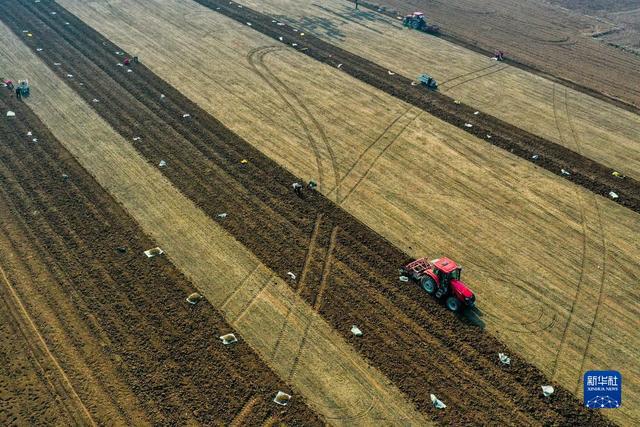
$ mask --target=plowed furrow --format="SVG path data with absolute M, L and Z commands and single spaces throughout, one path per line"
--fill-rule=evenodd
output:
M 113 52 L 122 51 L 54 3 L 18 1 L 10 5 L 3 19 L 19 36 L 24 25 L 30 26 L 45 49 L 38 53 L 53 70 L 63 77 L 65 72 L 53 66 L 54 58 L 64 56 L 84 82 L 83 87 L 67 79 L 68 84 L 89 103 L 93 97 L 102 100 L 93 107 L 113 127 L 125 137 L 141 136 L 142 140 L 133 145 L 151 162 L 156 163 L 160 154 L 168 163 L 162 172 L 186 195 L 214 219 L 223 206 L 230 214 L 219 223 L 253 252 L 269 267 L 286 279 L 286 271 L 295 271 L 300 278 L 308 252 L 313 254 L 301 294 L 313 306 L 321 295 L 320 312 L 324 318 L 425 411 L 434 417 L 450 424 L 473 422 L 477 416 L 486 421 L 510 424 L 537 421 L 562 424 L 570 422 L 605 423 L 598 414 L 584 411 L 568 391 L 559 389 L 551 403 L 540 396 L 539 385 L 547 381 L 539 371 L 515 356 L 512 369 L 505 371 L 498 365 L 497 352 L 505 347 L 491 336 L 461 321 L 415 287 L 397 283 L 397 268 L 407 256 L 319 194 L 307 192 L 303 201 L 291 194 L 290 184 L 298 179 L 261 154 L 140 64 L 136 64 L 130 74 L 114 64 L 122 58 Z M 377 325 L 361 340 L 354 340 L 349 330 L 353 318 L 363 319 L 365 324 Z M 455 402 L 451 410 L 436 412 L 427 400 L 436 386 L 443 401 Z M 319 214 L 323 220 L 315 247 L 309 252 L 309 237 Z M 433 369 L 425 370 L 424 360 L 436 360 Z M 335 248 L 331 250 L 331 234 L 337 228 Z M 26 40 L 29 46 L 35 49 L 36 41 Z M 408 379 L 407 372 L 422 372 Z M 465 390 L 465 399 L 460 398 L 460 387 Z M 491 396 L 494 405 L 486 402 L 487 395 Z M 191 114 L 191 118 L 181 118 L 184 112 Z
M 126 384 L 130 393 L 138 397 L 144 413 L 153 424 L 228 423 L 252 396 L 261 396 L 254 410 L 256 423 L 268 419 L 276 410 L 269 398 L 276 389 L 289 389 L 259 359 L 247 346 L 242 344 L 230 350 L 221 346 L 211 331 L 231 329 L 207 302 L 192 307 L 183 300 L 194 289 L 167 260 L 162 258 L 147 259 L 141 252 L 152 245 L 132 221 L 58 143 L 24 104 L 6 98 L 6 92 L 0 94 L 0 110 L 15 110 L 20 121 L 3 119 L 0 123 L 0 186 L 5 230 L 15 254 L 28 260 L 37 284 L 19 283 L 23 298 L 36 291 L 49 301 L 46 307 L 57 312 L 53 323 L 46 325 L 45 331 L 60 323 L 69 334 L 67 344 L 81 350 L 92 346 L 96 338 L 105 339 L 101 354 L 90 355 L 112 367 L 101 372 L 100 380 L 107 389 L 117 381 Z M 62 360 L 61 364 L 82 399 L 93 399 L 84 385 L 93 378 L 78 375 L 83 361 Z M 282 421 L 293 424 L 317 424 L 318 418 L 301 402 L 284 412 L 276 408 Z M 37 321 L 42 309 L 35 303 L 26 305 Z M 25 138 L 28 128 L 40 139 L 36 145 Z M 76 320 L 86 324 L 88 333 L 69 324 Z M 50 271 L 53 281 L 35 273 L 43 270 Z M 124 255 L 114 251 L 119 245 L 128 248 Z M 233 399 L 219 390 L 234 389 Z M 89 408 L 107 404 L 94 400 Z M 69 175 L 68 180 L 61 177 L 62 170 Z M 47 421 L 34 418 L 35 423 Z

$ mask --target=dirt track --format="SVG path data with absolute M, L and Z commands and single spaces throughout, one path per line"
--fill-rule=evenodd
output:
M 0 147 L 0 198 L 5 208 L 0 216 L 2 231 L 0 261 L 8 281 L 1 284 L 1 301 L 12 309 L 5 313 L 13 316 L 11 328 L 20 327 L 24 340 L 19 335 L 3 341 L 0 350 L 4 367 L 2 381 L 10 394 L 3 402 L 0 421 L 3 425 L 46 422 L 88 424 L 94 422 L 149 423 L 156 425 L 231 423 L 236 416 L 251 424 L 258 424 L 272 417 L 287 424 L 321 424 L 316 416 L 300 399 L 284 410 L 271 402 L 276 390 L 290 390 L 245 343 L 225 348 L 217 338 L 218 334 L 232 330 L 207 302 L 191 307 L 184 299 L 194 288 L 164 257 L 148 259 L 141 252 L 153 245 L 126 214 L 69 155 L 25 105 L 7 97 L 8 91 L 0 92 L 0 110 L 16 111 L 16 120 L 4 117 L 0 120 L 0 134 L 3 142 Z M 28 314 L 22 314 L 9 286 L 13 286 Z M 48 342 L 40 344 L 37 330 L 29 327 L 29 316 Z M 30 130 L 38 143 L 25 135 Z M 118 246 L 126 248 L 125 254 L 117 251 Z
M 518 359 L 508 371 L 498 366 L 496 354 L 504 347 L 494 339 L 474 327 L 462 324 L 442 307 L 427 299 L 419 289 L 396 283 L 397 267 L 406 257 L 388 243 L 318 195 L 310 196 L 305 204 L 291 196 L 289 187 L 294 178 L 267 159 L 140 65 L 131 74 L 114 64 L 122 58 L 113 52 L 120 51 L 56 5 L 44 2 L 37 6 L 24 2 L 10 8 L 5 22 L 20 36 L 26 24 L 36 35 L 43 60 L 64 78 L 68 72 L 75 76 L 68 83 L 126 138 L 142 137 L 133 144 L 153 164 L 162 159 L 169 165 L 163 171 L 181 190 L 214 218 L 221 211 L 230 214 L 220 223 L 283 278 L 289 270 L 305 278 L 298 288 L 302 295 L 363 354 L 410 396 L 419 407 L 445 422 L 558 423 L 606 423 L 598 414 L 585 412 L 568 392 L 559 389 L 551 403 L 542 398 L 538 387 L 547 381 L 536 369 Z M 451 405 L 451 411 L 434 413 L 428 400 L 429 392 L 435 392 Z M 367 332 L 363 340 L 354 341 L 345 326 L 353 323 L 365 325 Z M 370 271 L 369 277 L 362 277 L 360 271 Z M 185 120 L 181 117 L 185 111 L 192 115 Z M 243 166 L 239 162 L 245 158 L 250 162 Z M 37 43 L 27 41 L 34 50 Z

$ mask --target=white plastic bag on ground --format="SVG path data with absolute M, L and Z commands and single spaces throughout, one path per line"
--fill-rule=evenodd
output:
M 16 114 L 14 113 L 16 112 L 10 111 L 9 110 L 6 114 L 7 117 L 15 117 Z
M 554 387 L 549 385 L 542 385 L 541 388 L 544 396 L 547 397 L 551 396 L 554 392 Z
M 614 200 L 619 198 L 618 194 L 612 191 L 611 192 L 610 190 L 609 195 L 613 200 L 614 198 Z
M 433 404 L 436 409 L 442 409 L 446 408 L 446 405 L 441 401 L 433 394 L 430 395 L 430 396 Z
M 499 353 L 498 356 L 501 363 L 505 365 L 510 365 L 510 357 L 503 353 Z
M 292 396 L 286 393 L 279 391 L 278 391 L 273 401 L 277 404 L 282 406 L 286 406 L 291 398 Z
M 363 335 L 363 333 L 356 325 L 352 325 L 351 331 L 355 336 L 359 337 Z
M 202 295 L 196 292 L 195 292 L 191 294 L 186 299 L 188 303 L 194 305 L 196 304 L 203 298 Z
M 155 256 L 161 255 L 164 253 L 162 249 L 160 247 L 157 247 L 144 251 L 144 254 L 149 258 L 151 258 Z
M 233 333 L 228 333 L 230 334 L 226 334 L 219 337 L 224 345 L 229 345 L 234 343 L 238 341 L 236 337 Z

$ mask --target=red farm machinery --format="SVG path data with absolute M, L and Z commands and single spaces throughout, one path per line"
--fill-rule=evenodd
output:
M 445 298 L 445 303 L 448 308 L 453 311 L 462 311 L 464 308 L 471 307 L 475 304 L 475 296 L 471 290 L 460 280 L 462 268 L 451 259 L 443 257 L 430 262 L 423 258 L 418 259 L 404 266 L 400 270 L 401 274 L 420 285 L 428 294 L 433 295 L 438 299 Z

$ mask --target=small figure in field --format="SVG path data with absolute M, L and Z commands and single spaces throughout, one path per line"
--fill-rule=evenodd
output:
M 358 10 L 359 2 L 359 0 L 355 0 L 355 10 Z
M 123 63 L 124 65 L 129 66 L 131 61 L 127 56 L 125 59 L 124 57 Z
M 292 187 L 295 193 L 298 197 L 302 198 L 302 192 L 303 188 L 302 184 L 296 182 L 292 184 Z
M 496 50 L 495 53 L 494 57 L 499 61 L 503 61 L 504 59 L 504 52 L 500 50 Z
M 8 90 L 13 91 L 14 87 L 13 82 L 12 80 L 4 80 L 4 83 L 8 89 Z
M 17 99 L 20 100 L 22 99 L 22 90 L 20 86 L 19 86 L 15 88 L 15 91 Z

